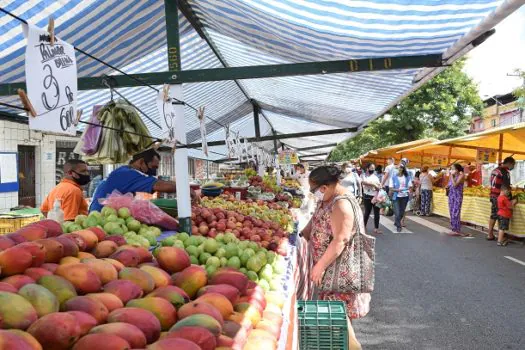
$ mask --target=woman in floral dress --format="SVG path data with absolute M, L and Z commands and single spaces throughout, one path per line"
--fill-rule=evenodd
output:
M 311 191 L 318 200 L 317 208 L 309 223 L 301 233 L 306 239 L 310 240 L 313 257 L 313 267 L 310 273 L 311 279 L 316 286 L 320 286 L 323 281 L 324 272 L 337 258 L 342 252 L 346 244 L 350 242 L 357 231 L 356 222 L 359 226 L 360 232 L 365 232 L 364 221 L 360 207 L 354 196 L 350 195 L 344 187 L 340 185 L 339 180 L 342 172 L 335 166 L 322 166 L 313 170 L 309 177 Z M 369 293 L 346 293 L 320 292 L 317 298 L 323 300 L 337 300 L 345 302 L 347 308 L 350 349 L 362 349 L 355 336 L 350 320 L 362 317 L 368 313 L 371 297 Z M 355 215 L 359 216 L 356 221 Z

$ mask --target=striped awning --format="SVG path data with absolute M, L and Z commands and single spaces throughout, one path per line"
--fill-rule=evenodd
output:
M 522 4 L 524 0 L 396 0 L 349 1 L 345 0 L 188 0 L 189 5 L 229 66 L 252 66 L 256 65 L 433 54 L 444 54 L 447 59 L 459 52 L 458 58 L 465 53 L 460 50 L 481 34 L 490 29 Z M 422 68 L 392 71 L 253 79 L 238 82 L 248 96 L 232 81 L 184 84 L 184 100 L 192 106 L 205 106 L 207 116 L 215 121 L 208 121 L 209 140 L 219 140 L 225 136 L 222 126 L 230 124 L 247 136 L 254 136 L 250 97 L 262 106 L 261 135 L 270 135 L 272 127 L 278 133 L 285 133 L 362 126 L 384 113 L 417 86 L 413 79 L 431 71 Z M 163 0 L 1 0 L 2 7 L 33 24 L 45 29 L 49 16 L 55 17 L 56 35 L 127 73 L 168 71 L 164 4 Z M 0 84 L 23 81 L 25 41 L 19 21 L 0 12 Z M 182 69 L 222 68 L 223 64 L 185 18 L 179 15 Z M 156 122 L 160 122 L 155 103 L 155 91 L 147 87 L 117 89 Z M 282 140 L 294 148 L 321 147 L 299 153 L 305 157 L 331 150 L 321 146 L 340 142 L 351 134 L 334 135 Z M 78 77 L 90 77 L 115 74 L 114 70 L 77 52 Z M 87 112 L 95 105 L 107 102 L 111 98 L 108 90 L 79 92 L 79 107 Z M 199 142 L 198 121 L 194 110 L 186 106 L 185 117 L 188 142 Z M 154 136 L 160 132 L 152 121 L 144 120 Z M 0 97 L 1 102 L 18 104 L 16 96 Z M 225 147 L 212 147 L 213 152 L 225 154 Z M 272 148 L 274 142 L 265 142 L 265 147 Z M 225 157 L 210 154 L 211 160 Z M 324 159 L 322 155 L 313 158 Z

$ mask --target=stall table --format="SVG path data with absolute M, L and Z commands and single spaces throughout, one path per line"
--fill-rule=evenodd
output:
M 491 209 L 491 204 L 488 197 L 464 196 L 461 214 L 461 221 L 467 223 L 487 228 L 490 217 Z M 510 223 L 509 234 L 518 237 L 525 237 L 525 204 L 518 204 L 514 210 L 513 217 Z M 432 212 L 437 215 L 450 218 L 448 203 L 448 198 L 444 192 L 433 192 L 433 207 Z

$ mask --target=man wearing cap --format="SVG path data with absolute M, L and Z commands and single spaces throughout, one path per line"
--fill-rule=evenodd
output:
M 106 180 L 102 181 L 95 191 L 89 211 L 100 211 L 104 205 L 99 203 L 99 199 L 103 199 L 110 195 L 114 190 L 118 190 L 121 194 L 142 192 L 151 193 L 157 192 L 172 193 L 176 193 L 176 185 L 174 182 L 159 180 L 156 176 L 160 161 L 160 154 L 153 149 L 149 149 L 133 156 L 128 166 L 123 166 L 113 171 Z M 195 192 L 191 191 L 192 198 L 196 198 Z

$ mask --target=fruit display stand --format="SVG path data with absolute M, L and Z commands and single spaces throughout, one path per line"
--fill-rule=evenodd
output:
M 491 209 L 491 204 L 488 197 L 464 196 L 463 201 L 461 215 L 461 221 L 470 224 L 487 228 L 490 217 Z M 517 237 L 525 237 L 525 204 L 518 204 L 514 209 L 512 220 L 510 222 L 510 228 L 508 233 Z M 438 192 L 434 191 L 433 196 L 433 214 L 439 215 L 445 217 L 450 218 L 448 203 L 448 198 L 444 192 Z

